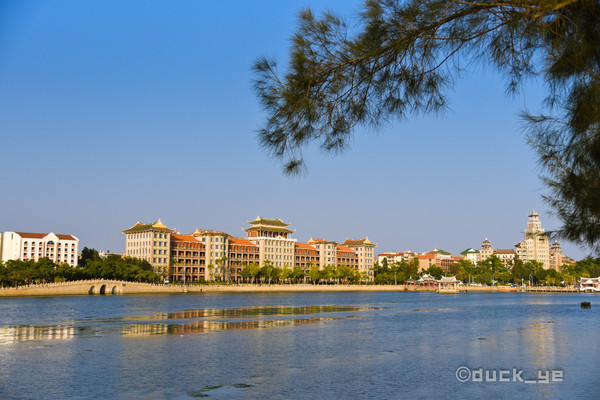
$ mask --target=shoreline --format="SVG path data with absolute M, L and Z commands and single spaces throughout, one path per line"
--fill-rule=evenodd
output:
M 89 280 L 85 281 L 78 281 L 25 286 L 14 288 L 0 288 L 0 297 L 72 296 L 93 295 L 159 294 L 180 293 L 249 293 L 272 292 L 392 292 L 435 292 L 437 287 L 418 287 L 403 285 L 351 285 L 273 284 L 205 285 L 174 285 L 152 284 L 107 280 Z M 463 293 L 474 292 L 503 293 L 530 292 L 537 293 L 579 293 L 575 288 L 555 288 L 537 287 L 527 288 L 504 286 L 477 286 L 459 285 L 458 290 Z

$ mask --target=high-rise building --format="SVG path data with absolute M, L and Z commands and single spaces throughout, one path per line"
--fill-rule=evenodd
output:
M 528 217 L 529 218 L 525 232 L 525 236 L 515 247 L 516 253 L 523 262 L 531 261 L 536 261 L 542 263 L 544 268 L 550 268 L 550 249 L 548 237 L 541 225 L 538 212 L 537 214 L 534 208 L 532 212 Z
M 135 225 L 122 231 L 126 236 L 126 248 L 125 255 L 129 257 L 133 257 L 146 260 L 152 265 L 154 272 L 165 276 L 169 273 L 170 257 L 170 245 L 171 233 L 175 231 L 167 227 L 159 219 L 153 223 L 145 224 L 138 221 Z

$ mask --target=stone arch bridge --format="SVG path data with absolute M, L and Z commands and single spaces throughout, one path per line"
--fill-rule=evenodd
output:
M 178 293 L 190 291 L 188 287 L 182 286 L 176 286 L 160 284 L 153 284 L 112 280 L 101 280 L 84 280 L 67 282 L 30 285 L 11 288 L 0 289 L 0 297 L 17 296 L 41 296 L 64 295 L 108 295 L 154 293 Z

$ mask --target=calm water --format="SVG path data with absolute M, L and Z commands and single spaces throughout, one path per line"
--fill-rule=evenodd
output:
M 440 295 L 433 293 L 377 293 L 190 294 L 142 296 L 101 296 L 0 299 L 0 399 L 194 399 L 420 399 L 458 398 L 599 399 L 600 391 L 600 296 L 577 294 L 492 294 Z M 592 301 L 592 309 L 580 309 L 580 301 Z M 498 382 L 501 376 L 510 382 Z

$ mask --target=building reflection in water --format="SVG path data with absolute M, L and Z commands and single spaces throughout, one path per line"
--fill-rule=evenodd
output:
M 69 340 L 74 338 L 76 328 L 73 326 L 35 326 L 25 325 L 23 326 L 0 327 L 0 343 L 3 344 L 28 341 L 53 340 Z
M 349 306 L 323 305 L 325 306 L 307 306 L 303 307 L 283 306 L 250 307 L 244 308 L 216 309 L 205 309 L 187 310 L 178 312 L 158 314 L 153 317 L 153 319 L 186 319 L 209 318 L 238 318 L 257 317 L 287 315 L 301 315 L 332 312 L 346 312 L 372 310 L 381 308 Z
M 230 330 L 259 329 L 264 329 L 308 324 L 339 319 L 340 318 L 309 318 L 305 319 L 271 319 L 256 321 L 201 321 L 185 324 L 162 324 L 158 323 L 136 324 L 122 327 L 122 334 L 125 336 L 139 336 L 156 335 L 181 334 L 211 332 Z
M 556 354 L 557 348 L 555 326 L 554 321 L 539 320 L 529 324 L 529 327 L 523 331 L 529 341 L 529 345 L 527 348 L 529 358 L 539 366 L 545 368 L 549 366 L 553 366 L 556 361 Z
M 300 325 L 332 320 L 337 318 L 294 318 L 294 316 L 326 313 L 351 312 L 379 309 L 371 307 L 323 305 L 319 306 L 294 307 L 290 306 L 273 306 L 223 309 L 200 309 L 158 314 L 150 317 L 130 317 L 103 319 L 87 319 L 83 321 L 76 321 L 70 325 L 58 325 L 36 326 L 27 325 L 0 327 L 0 344 L 28 341 L 53 340 L 67 340 L 76 337 L 93 336 L 111 331 L 120 333 L 125 336 L 137 336 L 194 333 L 249 329 L 262 329 Z M 158 320 L 199 320 L 181 324 L 152 322 Z M 138 321 L 142 320 L 149 321 L 145 323 L 127 324 L 134 320 Z M 226 319 L 241 319 L 243 318 L 252 320 L 240 321 L 229 321 Z M 288 318 L 276 318 L 283 316 Z

